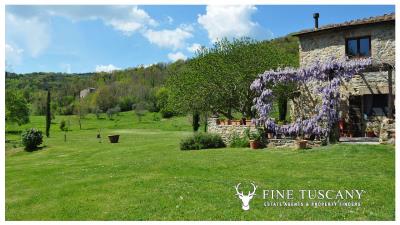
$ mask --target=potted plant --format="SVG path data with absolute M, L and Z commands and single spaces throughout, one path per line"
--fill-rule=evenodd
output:
M 251 150 L 252 149 L 256 149 L 260 148 L 261 144 L 261 134 L 258 131 L 250 133 L 249 138 L 249 142 Z
M 108 136 L 110 143 L 118 143 L 119 139 L 119 136 L 121 135 L 108 135 Z
M 353 135 L 352 131 L 349 131 L 348 133 L 348 137 L 352 138 L 353 136 Z
M 306 149 L 307 147 L 307 142 L 308 142 L 305 138 L 306 135 L 303 129 L 303 127 L 300 122 L 299 125 L 299 131 L 296 142 L 296 149 Z
M 296 149 L 306 149 L 307 147 L 307 140 L 302 139 L 298 139 L 297 141 L 296 139 Z
M 375 137 L 375 135 L 373 129 L 371 127 L 367 127 L 366 130 L 366 136 L 369 137 Z

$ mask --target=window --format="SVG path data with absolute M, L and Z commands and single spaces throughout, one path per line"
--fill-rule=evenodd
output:
M 364 110 L 363 108 L 364 113 L 368 116 L 387 116 L 388 112 L 388 94 L 366 94 L 368 95 L 363 95 L 363 100 Z
M 369 37 L 350 38 L 346 39 L 346 55 L 351 58 L 352 57 L 367 57 L 371 56 L 371 38 L 368 36 Z

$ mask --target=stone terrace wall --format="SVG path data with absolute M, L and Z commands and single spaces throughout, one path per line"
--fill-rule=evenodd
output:
M 209 118 L 208 121 L 208 126 L 207 130 L 211 133 L 215 133 L 219 134 L 222 138 L 225 144 L 229 145 L 231 142 L 234 136 L 236 135 L 240 137 L 245 137 L 247 128 L 248 130 L 249 128 L 251 133 L 252 132 L 256 131 L 256 129 L 254 125 L 249 125 L 251 124 L 245 125 L 221 125 L 217 124 L 217 119 L 219 118 Z
M 383 144 L 395 144 L 395 121 L 392 119 L 384 119 L 381 125 L 380 133 L 379 138 L 380 136 L 379 142 Z

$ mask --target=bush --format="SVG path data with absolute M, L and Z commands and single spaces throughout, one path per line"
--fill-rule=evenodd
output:
M 61 131 L 65 131 L 66 129 L 66 121 L 64 120 L 63 119 L 60 123 L 60 129 Z
M 230 146 L 230 147 L 237 148 L 242 148 L 249 147 L 249 138 L 247 136 L 243 137 L 239 137 L 238 135 L 234 135 L 231 141 Z
M 186 138 L 181 141 L 180 145 L 180 149 L 183 150 L 195 150 L 213 148 L 221 148 L 225 147 L 225 145 L 220 136 L 216 134 L 204 133 L 197 133 L 192 136 Z
M 134 97 L 126 96 L 124 97 L 122 97 L 119 101 L 119 106 L 122 112 L 128 111 L 132 110 L 132 106 L 136 101 Z
M 109 119 L 111 120 L 114 114 L 119 115 L 119 113 L 121 110 L 119 106 L 116 106 L 116 107 L 108 109 L 106 113 Z
M 34 128 L 31 128 L 22 133 L 22 143 L 25 147 L 25 150 L 30 151 L 36 150 L 38 146 L 43 143 L 43 138 L 42 131 L 38 130 Z

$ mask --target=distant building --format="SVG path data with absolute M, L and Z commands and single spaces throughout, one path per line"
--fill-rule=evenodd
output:
M 96 89 L 94 88 L 87 88 L 85 89 L 84 89 L 80 91 L 80 98 L 84 98 L 89 94 L 95 92 Z

